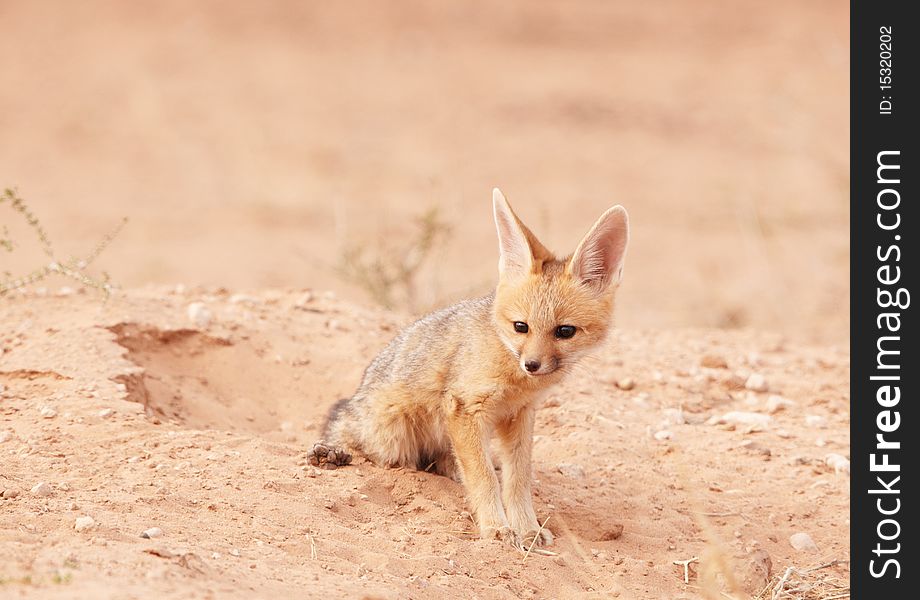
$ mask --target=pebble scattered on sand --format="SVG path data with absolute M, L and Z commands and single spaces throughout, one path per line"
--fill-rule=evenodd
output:
M 314 300 L 314 295 L 312 291 L 308 291 L 303 294 L 295 301 L 294 306 L 299 309 L 303 309 L 305 307 Z
M 111 417 L 114 413 L 114 410 L 110 408 L 107 408 L 100 411 L 99 410 L 98 416 L 103 419 Z
M 752 373 L 745 382 L 745 388 L 755 392 L 767 392 L 769 389 L 769 384 L 763 375 L 756 373 Z
M 556 468 L 559 473 L 566 477 L 574 479 L 580 479 L 586 476 L 585 470 L 581 465 L 570 463 L 559 463 Z
M 0 443 L 4 443 L 12 438 L 12 432 L 8 431 L 0 431 Z
M 814 429 L 817 428 L 823 429 L 827 427 L 828 421 L 826 417 L 819 415 L 807 415 L 805 418 L 805 423 L 806 427 Z
M 762 591 L 771 579 L 773 566 L 770 555 L 763 548 L 756 547 L 746 549 L 740 556 L 736 555 L 735 560 L 740 572 L 742 588 L 752 596 Z
M 762 427 L 764 428 L 770 425 L 772 418 L 768 415 L 752 412 L 732 411 L 720 416 L 714 416 L 707 422 L 710 424 L 719 424 L 740 425 Z
M 664 421 L 670 424 L 682 425 L 686 423 L 686 417 L 681 408 L 666 408 L 661 411 L 664 417 Z
M 834 469 L 835 474 L 843 473 L 848 474 L 850 473 L 850 461 L 845 457 L 839 454 L 834 453 L 830 453 L 825 456 L 825 464 Z
M 752 440 L 745 440 L 738 446 L 748 451 L 765 459 L 769 459 L 772 455 L 772 451 L 765 446 Z
M 814 541 L 809 534 L 801 531 L 790 536 L 789 541 L 793 548 L 800 551 L 809 552 L 817 552 L 818 549 Z
M 189 319 L 200 329 L 205 329 L 211 324 L 212 315 L 210 311 L 204 303 L 196 302 L 189 305 L 187 311 Z
M 82 516 L 75 519 L 74 529 L 79 532 L 91 529 L 95 524 L 94 518 L 87 516 Z
M 669 430 L 661 430 L 654 433 L 654 438 L 659 441 L 669 440 L 673 438 L 673 433 Z
M 14 489 L 5 489 L 0 496 L 5 499 L 10 499 L 18 497 L 20 492 Z
M 57 416 L 57 411 L 50 407 L 46 406 L 41 409 L 40 413 L 43 418 L 49 419 L 53 418 Z
M 52 495 L 53 491 L 51 487 L 48 483 L 44 482 L 40 482 L 31 489 L 31 493 L 36 496 L 45 497 Z
M 233 304 L 242 304 L 253 305 L 257 304 L 259 300 L 256 297 L 249 295 L 237 293 L 233 295 L 229 298 L 229 302 Z
M 151 539 L 159 537 L 163 535 L 163 533 L 161 529 L 157 527 L 153 527 L 146 530 L 141 533 L 140 537 L 146 539 Z
M 634 379 L 630 377 L 625 377 L 617 380 L 616 385 L 620 390 L 628 391 L 634 389 L 636 385 L 636 383 Z
M 771 395 L 767 400 L 766 405 L 766 409 L 769 413 L 774 414 L 780 411 L 788 409 L 794 406 L 794 402 L 779 395 Z

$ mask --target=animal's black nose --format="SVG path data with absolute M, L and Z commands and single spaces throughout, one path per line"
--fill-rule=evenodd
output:
M 526 370 L 531 373 L 535 372 L 540 369 L 541 363 L 536 360 L 527 360 L 524 365 Z

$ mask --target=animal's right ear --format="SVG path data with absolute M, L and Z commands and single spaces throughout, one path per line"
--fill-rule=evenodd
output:
M 534 271 L 537 266 L 535 261 L 544 259 L 544 254 L 550 254 L 546 250 L 514 213 L 504 196 L 498 188 L 493 188 L 493 212 L 498 235 L 500 256 L 499 261 L 499 269 L 500 275 L 523 275 Z

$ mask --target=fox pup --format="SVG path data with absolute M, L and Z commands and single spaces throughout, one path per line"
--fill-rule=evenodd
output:
M 464 301 L 429 315 L 408 326 L 371 362 L 355 395 L 332 406 L 324 431 L 324 440 L 313 447 L 311 462 L 331 469 L 351 462 L 351 452 L 358 452 L 377 465 L 408 467 L 433 471 L 462 481 L 483 538 L 498 538 L 519 548 L 524 544 L 550 545 L 553 535 L 545 528 L 541 530 L 531 500 L 531 454 L 535 407 L 542 394 L 571 370 L 577 360 L 604 339 L 610 327 L 615 291 L 621 278 L 628 239 L 628 217 L 621 205 L 609 209 L 600 217 L 569 258 L 557 259 L 517 217 L 500 191 L 494 189 L 493 208 L 499 243 L 499 279 L 496 291 L 482 298 Z M 489 443 L 494 436 L 498 444 L 502 480 L 500 485 L 491 459 Z

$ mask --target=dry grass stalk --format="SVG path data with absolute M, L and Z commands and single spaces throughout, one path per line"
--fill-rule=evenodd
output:
M 522 563 L 526 561 L 529 556 L 534 549 L 536 542 L 539 538 L 544 529 L 546 524 L 550 517 L 548 516 L 543 522 L 540 526 L 529 546 L 526 550 L 523 558 Z M 544 555 L 555 556 L 556 554 L 552 552 L 546 550 L 538 549 L 538 553 Z
M 384 245 L 373 251 L 364 246 L 348 246 L 344 251 L 338 270 L 343 277 L 365 289 L 376 302 L 389 310 L 400 306 L 414 313 L 417 309 L 417 278 L 419 271 L 437 245 L 443 242 L 450 233 L 450 227 L 441 220 L 437 208 L 432 208 L 415 221 L 415 234 L 404 245 L 388 246 Z
M 13 278 L 9 273 L 0 284 L 0 296 L 43 280 L 52 275 L 60 275 L 101 291 L 108 297 L 113 287 L 105 273 L 99 278 L 92 277 L 85 271 L 89 266 L 113 240 L 128 221 L 124 218 L 119 225 L 100 240 L 85 258 L 71 258 L 65 261 L 59 260 L 56 256 L 48 235 L 38 220 L 15 190 L 7 188 L 0 196 L 0 204 L 8 204 L 12 210 L 20 214 L 27 224 L 35 233 L 43 252 L 49 259 L 48 263 L 23 276 Z M 14 245 L 8 234 L 8 229 L 4 226 L 4 236 L 0 241 L 0 245 L 10 252 L 14 250 Z
M 766 586 L 753 600 L 839 600 L 850 597 L 849 587 L 847 579 L 823 572 L 824 569 L 846 563 L 848 561 L 834 560 L 829 562 L 809 568 L 801 569 L 791 566 L 787 567 L 781 574 L 774 576 Z

